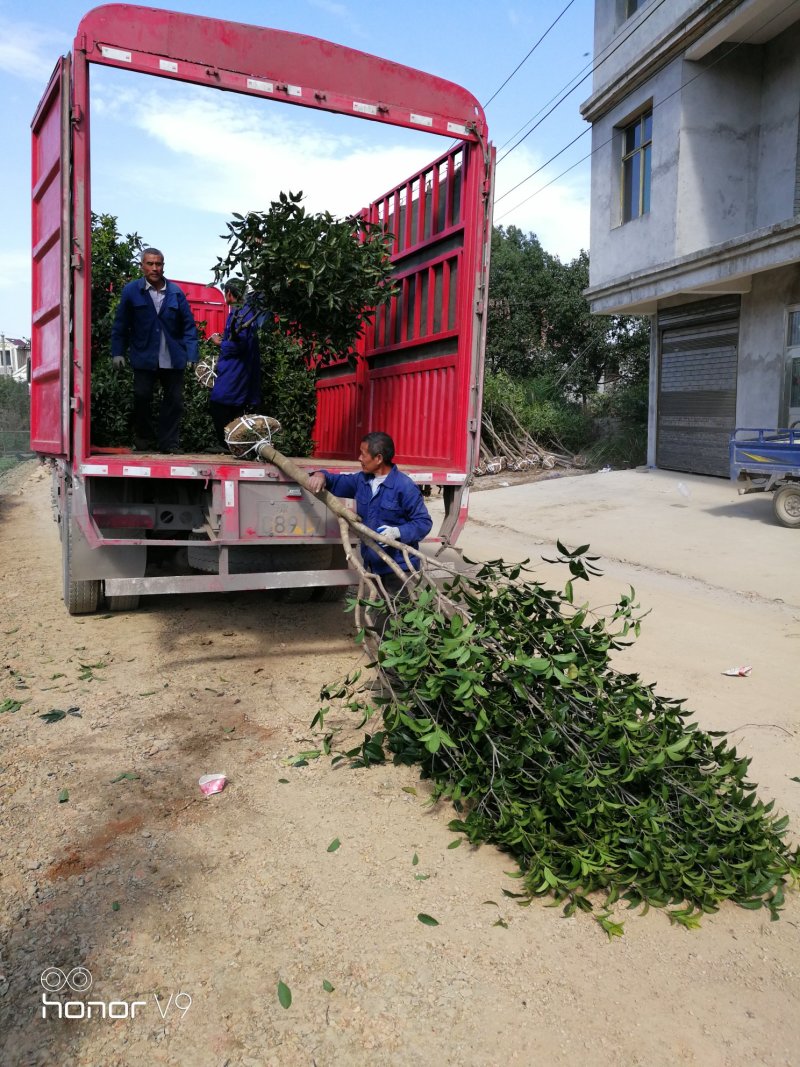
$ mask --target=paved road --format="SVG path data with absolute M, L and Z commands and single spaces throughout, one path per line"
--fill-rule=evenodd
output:
M 630 564 L 652 571 L 691 577 L 711 587 L 752 595 L 800 608 L 800 531 L 779 526 L 772 517 L 771 497 L 764 494 L 739 495 L 734 485 L 727 480 L 639 469 L 546 480 L 488 492 L 472 493 L 470 504 L 470 522 L 463 544 L 465 549 L 480 530 L 508 531 L 508 547 L 521 555 L 540 555 L 542 547 L 549 549 L 558 537 L 571 546 L 588 543 L 607 560 Z

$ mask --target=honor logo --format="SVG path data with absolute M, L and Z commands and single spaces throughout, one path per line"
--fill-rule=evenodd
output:
M 147 1008 L 148 1001 L 106 1000 L 87 1000 L 48 998 L 47 994 L 61 993 L 66 990 L 79 994 L 86 994 L 94 983 L 91 973 L 86 967 L 78 966 L 66 972 L 58 967 L 48 967 L 41 973 L 40 982 L 45 991 L 42 996 L 42 1018 L 54 1017 L 60 1019 L 86 1019 L 97 1017 L 115 1020 L 136 1018 L 136 1009 Z M 187 993 L 170 994 L 165 1005 L 157 992 L 152 995 L 162 1019 L 166 1019 L 169 1012 L 173 1006 L 185 1016 L 192 1003 L 192 997 Z

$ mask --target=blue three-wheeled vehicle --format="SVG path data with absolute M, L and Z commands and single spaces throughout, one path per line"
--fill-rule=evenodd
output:
M 737 483 L 740 493 L 763 491 L 773 492 L 773 511 L 778 522 L 789 527 L 800 528 L 800 428 L 789 429 L 749 428 L 736 428 L 731 436 L 729 450 L 731 479 Z

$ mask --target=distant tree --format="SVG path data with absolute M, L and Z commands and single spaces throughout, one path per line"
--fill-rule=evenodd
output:
M 303 193 L 281 192 L 268 211 L 237 215 L 227 224 L 229 245 L 225 258 L 219 258 L 213 272 L 218 282 L 232 275 L 242 276 L 251 291 L 247 301 L 269 314 L 259 333 L 263 365 L 269 369 L 263 377 L 262 410 L 282 423 L 281 448 L 298 457 L 312 454 L 316 403 L 315 382 L 319 367 L 348 358 L 376 308 L 392 297 L 390 249 L 391 238 L 381 226 L 357 217 L 337 219 L 328 212 L 307 213 L 301 202 Z
M 137 233 L 120 235 L 115 215 L 93 212 L 91 218 L 92 235 L 91 334 L 92 395 L 91 416 L 92 443 L 98 446 L 120 446 L 129 443 L 132 414 L 132 385 L 129 373 L 119 373 L 113 369 L 110 356 L 111 329 L 122 287 L 139 274 L 139 255 L 145 244 Z
M 644 320 L 627 316 L 592 316 L 584 292 L 589 283 L 589 255 L 584 251 L 567 264 L 544 250 L 536 236 L 512 227 L 493 230 L 487 337 L 487 368 L 493 373 L 503 370 L 513 377 L 545 378 L 558 385 L 569 398 L 586 402 L 597 390 L 600 382 L 646 380 L 649 355 L 649 324 Z
M 11 376 L 1 376 L 0 381 L 0 431 L 28 431 L 30 423 L 29 393 L 27 384 L 16 381 Z

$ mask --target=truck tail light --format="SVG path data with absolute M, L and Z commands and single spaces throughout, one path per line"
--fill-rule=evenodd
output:
M 92 517 L 97 526 L 102 528 L 117 529 L 121 528 L 130 529 L 153 529 L 156 523 L 151 509 L 142 509 L 136 510 L 128 508 L 95 508 L 92 512 Z

